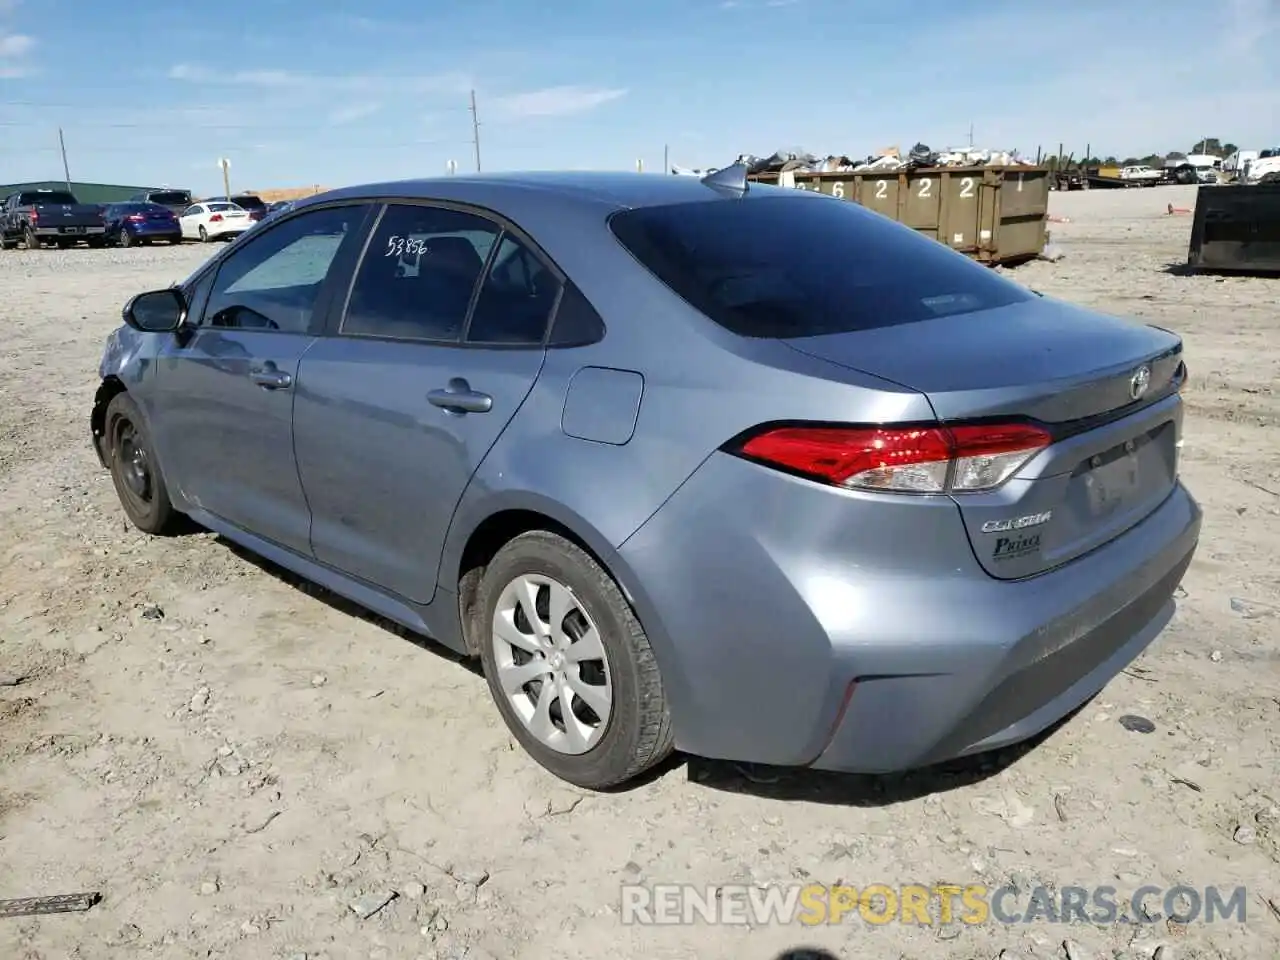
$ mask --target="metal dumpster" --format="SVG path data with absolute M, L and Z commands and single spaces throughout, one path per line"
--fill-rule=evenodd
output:
M 1012 264 L 1032 259 L 1044 252 L 1050 173 L 1047 167 L 988 167 L 947 167 L 876 171 L 820 173 L 792 171 L 751 175 L 750 181 L 819 191 L 858 203 L 902 223 L 980 261 L 993 264 Z
M 1263 274 L 1280 273 L 1280 183 L 1247 185 L 1201 186 L 1198 191 L 1189 247 L 1188 265 L 1193 268 Z

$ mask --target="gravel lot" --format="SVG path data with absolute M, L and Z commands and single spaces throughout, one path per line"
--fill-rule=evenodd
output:
M 1185 260 L 1190 217 L 1165 215 L 1166 205 L 1193 206 L 1192 188 L 1057 194 L 1052 211 L 1072 221 L 1051 226 L 1062 260 L 1029 264 L 1008 274 L 1043 292 L 1161 324 L 1185 336 L 1190 370 L 1184 476 L 1206 511 L 1205 532 L 1174 622 L 1133 669 L 1042 743 L 946 771 L 890 780 L 770 773 L 681 758 L 630 792 L 591 796 L 563 786 L 527 759 L 504 730 L 480 676 L 427 642 L 408 638 L 206 534 L 154 541 L 132 531 L 88 445 L 87 418 L 101 345 L 128 294 L 185 276 L 208 252 L 200 247 L 0 253 L 0 556 L 0 684 L 0 726 L 0 899 L 97 890 L 105 899 L 88 913 L 0 920 L 0 957 L 513 958 L 766 958 L 796 943 L 823 944 L 842 957 L 927 958 L 1064 958 L 1067 938 L 1091 958 L 1201 957 L 1280 957 L 1280 571 L 1279 280 L 1184 277 L 1166 267 Z M 1247 922 L 884 926 L 621 926 L 619 884 L 624 881 L 704 884 L 802 882 L 1114 885 L 1124 899 L 1141 885 L 1248 886 Z M 362 921 L 349 905 L 359 897 L 397 893 L 389 905 Z M 1119 718 L 1148 717 L 1154 732 L 1129 732 Z

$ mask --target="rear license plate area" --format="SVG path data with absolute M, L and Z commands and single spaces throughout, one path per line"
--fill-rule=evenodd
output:
M 67 234 L 75 234 L 77 235 L 85 233 L 85 228 L 82 226 L 71 226 L 63 228 L 63 232 Z
M 1073 473 L 1072 483 L 1082 490 L 1089 514 L 1096 518 L 1107 516 L 1132 506 L 1171 485 L 1176 474 L 1176 453 L 1174 424 L 1167 422 L 1148 432 L 1129 439 L 1083 461 Z

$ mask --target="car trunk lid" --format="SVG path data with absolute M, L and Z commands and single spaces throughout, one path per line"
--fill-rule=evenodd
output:
M 954 494 L 979 563 L 993 577 L 1016 580 L 1051 569 L 1105 544 L 1140 522 L 1168 496 L 1176 483 L 1182 407 L 1176 395 L 1183 379 L 1180 338 L 1166 331 L 1097 314 L 1044 298 L 977 313 L 840 334 L 785 340 L 793 349 L 889 380 L 925 394 L 941 422 L 1033 420 L 1049 429 L 1055 442 L 1028 461 L 1010 480 L 992 492 Z

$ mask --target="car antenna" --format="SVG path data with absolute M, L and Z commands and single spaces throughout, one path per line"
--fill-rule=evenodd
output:
M 730 192 L 737 196 L 745 195 L 749 186 L 748 176 L 749 170 L 746 164 L 738 162 L 730 166 L 715 171 L 701 178 L 701 183 L 718 191 L 725 192 Z

